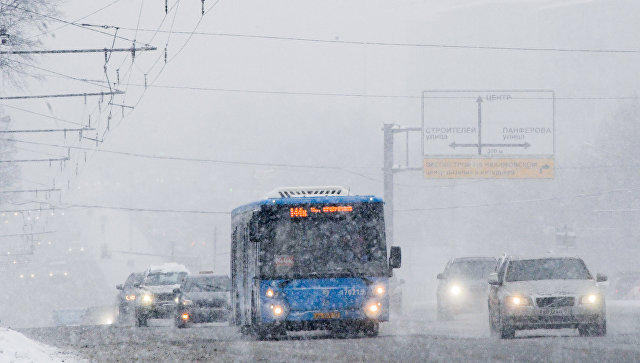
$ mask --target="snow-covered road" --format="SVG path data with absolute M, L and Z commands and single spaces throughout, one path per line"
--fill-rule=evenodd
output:
M 443 322 L 435 320 L 435 310 L 431 305 L 406 309 L 407 313 L 382 327 L 378 338 L 338 339 L 318 334 L 297 335 L 281 341 L 254 341 L 240 335 L 236 328 L 224 326 L 204 326 L 188 329 L 176 329 L 166 321 L 153 321 L 150 328 L 103 326 L 43 328 L 21 330 L 25 335 L 53 346 L 76 351 L 91 361 L 127 361 L 134 359 L 145 361 L 271 361 L 279 362 L 304 361 L 510 361 L 568 362 L 640 361 L 640 305 L 635 303 L 609 302 L 608 307 L 609 332 L 606 337 L 581 338 L 572 330 L 518 332 L 514 340 L 500 340 L 490 336 L 486 321 L 486 313 L 461 315 L 452 321 Z

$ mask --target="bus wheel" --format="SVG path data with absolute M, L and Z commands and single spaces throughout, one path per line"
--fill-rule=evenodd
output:
M 286 329 L 283 327 L 266 325 L 260 326 L 261 325 L 253 327 L 253 334 L 256 339 L 261 340 L 272 340 L 270 339 L 277 340 L 286 337 Z

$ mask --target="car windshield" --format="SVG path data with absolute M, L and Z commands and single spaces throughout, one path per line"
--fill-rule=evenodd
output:
M 546 259 L 541 259 L 521 260 L 511 261 L 507 269 L 506 280 L 510 282 L 519 281 L 554 280 L 584 280 L 592 278 L 584 263 L 581 259 L 571 258 L 550 258 Z
M 205 292 L 226 291 L 230 291 L 230 279 L 226 277 L 221 278 L 205 278 L 187 279 L 184 286 L 183 291 L 188 292 Z
M 167 285 L 176 285 L 181 283 L 187 274 L 186 272 L 155 272 L 148 274 L 144 281 L 144 285 L 150 286 Z
M 131 274 L 127 279 L 125 282 L 124 286 L 127 287 L 131 287 L 135 285 L 137 283 L 141 283 L 144 277 L 144 275 L 142 274 Z
M 457 278 L 471 280 L 486 280 L 486 279 L 490 273 L 494 272 L 496 263 L 496 260 L 463 260 L 461 261 L 454 261 L 449 267 L 446 273 L 448 278 Z

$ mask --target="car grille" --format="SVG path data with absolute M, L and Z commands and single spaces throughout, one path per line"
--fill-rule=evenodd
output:
M 542 298 L 536 298 L 536 303 L 538 307 L 545 308 L 561 307 L 574 306 L 575 304 L 575 297 L 544 297 Z
M 159 293 L 161 294 L 156 294 L 155 297 L 156 301 L 160 302 L 173 301 L 175 297 L 176 296 L 172 293 Z

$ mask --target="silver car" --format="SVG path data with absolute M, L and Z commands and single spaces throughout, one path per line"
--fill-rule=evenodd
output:
M 606 281 L 608 277 L 598 274 L 594 279 L 582 259 L 576 257 L 528 258 L 507 257 L 496 272 L 489 275 L 489 322 L 492 333 L 499 334 L 501 338 L 513 338 L 516 330 L 541 329 L 577 328 L 581 336 L 604 336 L 606 332 L 606 309 L 604 296 L 596 283 Z

